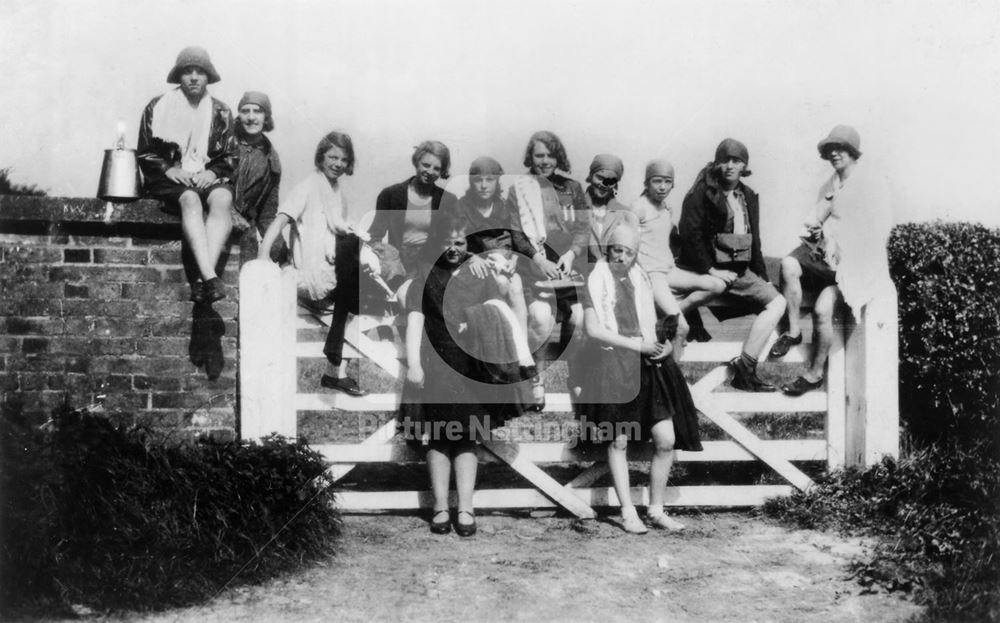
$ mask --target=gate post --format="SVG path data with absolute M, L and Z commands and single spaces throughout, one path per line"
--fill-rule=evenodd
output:
M 239 299 L 240 438 L 244 440 L 258 439 L 274 432 L 290 438 L 297 437 L 295 398 L 297 377 L 295 350 L 296 344 L 296 296 L 294 272 L 287 267 L 284 271 L 268 260 L 252 260 L 245 264 L 240 272 Z
M 861 322 L 849 324 L 846 346 L 846 377 L 847 425 L 845 456 L 847 466 L 873 466 L 884 456 L 898 457 L 899 448 L 898 375 L 898 337 L 897 294 L 891 282 L 863 309 Z

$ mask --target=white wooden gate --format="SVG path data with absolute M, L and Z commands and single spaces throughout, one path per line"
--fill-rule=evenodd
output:
M 677 452 L 677 462 L 762 461 L 789 483 L 778 485 L 725 485 L 668 487 L 666 503 L 673 506 L 749 506 L 811 486 L 812 480 L 792 463 L 800 461 L 825 461 L 829 468 L 872 464 L 885 455 L 898 455 L 897 325 L 895 292 L 890 290 L 867 306 L 861 323 L 839 323 L 830 355 L 825 389 L 792 398 L 779 393 L 714 392 L 730 377 L 725 362 L 739 354 L 740 343 L 717 341 L 688 345 L 683 361 L 719 363 L 690 387 L 697 409 L 726 433 L 732 441 L 705 441 L 703 453 Z M 340 393 L 297 393 L 297 358 L 321 356 L 322 343 L 296 340 L 297 329 L 318 322 L 296 305 L 294 274 L 269 262 L 254 260 L 245 265 L 240 276 L 240 430 L 242 439 L 255 439 L 274 432 L 296 438 L 298 410 L 392 411 L 398 404 L 398 393 L 380 393 L 357 398 Z M 607 471 L 603 452 L 552 442 L 522 443 L 494 438 L 481 444 L 480 457 L 482 461 L 503 461 L 521 474 L 534 488 L 476 490 L 475 505 L 479 508 L 535 508 L 561 506 L 580 517 L 594 517 L 593 506 L 618 506 L 618 499 L 612 488 L 591 486 Z M 360 463 L 423 461 L 418 452 L 395 439 L 395 421 L 389 420 L 358 444 L 313 444 L 330 462 L 333 479 L 340 479 Z M 825 439 L 762 440 L 732 416 L 733 412 L 787 413 L 818 412 L 826 413 Z M 372 341 L 362 332 L 373 320 L 362 316 L 349 323 L 344 357 L 367 357 L 397 380 L 403 377 L 400 346 L 390 341 Z M 338 495 L 343 510 L 410 509 L 431 507 L 430 491 L 359 492 L 345 490 Z M 538 467 L 538 463 L 571 463 L 586 466 L 571 482 L 561 484 Z M 569 412 L 567 393 L 548 393 L 546 411 Z M 652 449 L 646 444 L 629 449 L 631 461 L 648 457 Z M 808 344 L 793 349 L 784 361 L 801 361 L 808 356 Z M 631 493 L 634 503 L 642 505 L 648 501 L 647 487 L 634 487 Z

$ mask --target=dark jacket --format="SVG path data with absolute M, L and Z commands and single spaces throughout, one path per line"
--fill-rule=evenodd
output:
M 524 233 L 521 226 L 519 215 L 513 201 L 497 198 L 493 205 L 493 211 L 489 217 L 482 216 L 473 206 L 468 194 L 459 199 L 455 199 L 449 194 L 436 218 L 446 220 L 456 217 L 467 223 L 467 236 L 469 252 L 476 254 L 509 245 L 511 249 L 531 259 L 537 250 Z M 434 232 L 439 235 L 445 232 L 437 225 Z
M 144 110 L 140 122 L 137 146 L 137 157 L 146 187 L 165 180 L 165 172 L 181 161 L 181 148 L 176 143 L 166 142 L 152 135 L 152 124 L 153 108 L 162 96 L 152 99 Z M 232 176 L 235 160 L 230 139 L 232 133 L 233 121 L 230 110 L 223 102 L 212 97 L 213 109 L 208 148 L 209 161 L 205 168 L 214 172 L 219 180 Z
M 265 233 L 269 225 L 276 217 L 279 200 L 279 192 L 281 176 L 281 166 L 278 154 L 267 137 L 263 136 L 260 144 L 254 146 L 234 133 L 230 150 L 235 155 L 235 168 L 230 181 L 234 189 L 234 208 L 250 222 L 256 225 L 261 234 Z
M 727 201 L 723 190 L 714 174 L 714 165 L 709 164 L 700 172 L 693 187 L 684 198 L 679 228 L 681 243 L 681 252 L 677 263 L 681 267 L 702 274 L 714 267 L 714 239 L 716 234 L 725 232 L 728 215 Z M 761 248 L 759 224 L 759 196 L 741 181 L 736 188 L 744 195 L 752 240 L 749 269 L 763 279 L 768 279 Z
M 402 249 L 402 238 L 405 225 L 405 213 L 408 203 L 408 188 L 414 177 L 406 181 L 386 187 L 379 194 L 376 201 L 376 211 L 374 219 L 368 231 L 372 241 L 380 241 L 388 232 L 388 243 L 398 250 Z M 432 191 L 431 210 L 438 210 L 445 191 L 435 185 Z

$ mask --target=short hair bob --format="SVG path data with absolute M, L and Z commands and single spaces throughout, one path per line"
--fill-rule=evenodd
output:
M 355 154 L 352 139 L 347 133 L 335 130 L 325 135 L 319 142 L 316 149 L 314 159 L 314 165 L 318 168 L 321 166 L 324 156 L 332 147 L 337 147 L 343 150 L 348 160 L 348 164 L 345 170 L 346 175 L 352 175 L 354 171 L 355 161 Z
M 556 158 L 556 168 L 567 173 L 571 172 L 570 162 L 563 144 L 559 137 L 554 132 L 547 131 L 538 131 L 531 135 L 527 144 L 524 157 L 524 166 L 531 170 L 532 166 L 532 155 L 535 143 L 539 142 L 543 143 L 546 147 Z
M 433 140 L 426 140 L 416 146 L 411 159 L 412 164 L 416 168 L 421 158 L 427 154 L 431 154 L 440 160 L 441 164 L 441 179 L 448 179 L 450 175 L 450 166 L 451 164 L 450 151 L 446 145 L 439 141 Z

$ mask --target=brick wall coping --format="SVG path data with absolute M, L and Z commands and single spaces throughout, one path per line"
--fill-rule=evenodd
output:
M 164 211 L 159 200 L 143 199 L 128 203 L 111 203 L 95 198 L 28 196 L 0 195 L 0 221 L 55 223 L 146 224 L 179 224 L 179 218 Z M 110 214 L 107 208 L 110 204 Z

